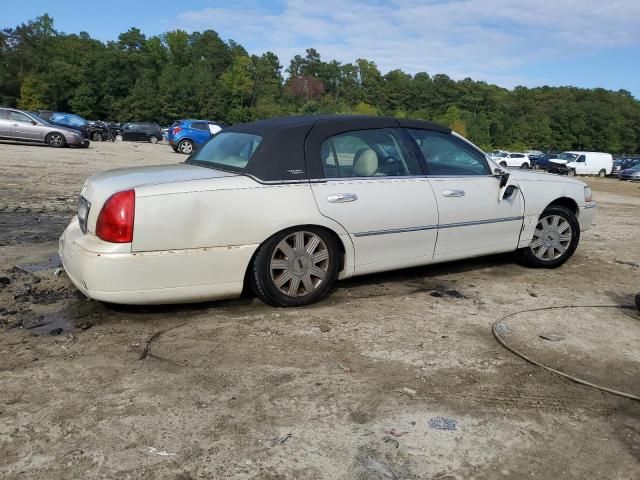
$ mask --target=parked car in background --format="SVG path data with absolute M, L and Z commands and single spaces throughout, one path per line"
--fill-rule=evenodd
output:
M 500 154 L 495 158 L 493 160 L 501 166 L 503 167 L 522 168 L 531 168 L 531 162 L 529 158 L 526 154 L 517 152 L 510 152 L 512 153 Z
M 537 169 L 542 169 L 546 170 L 548 168 L 550 160 L 556 158 L 558 154 L 544 154 L 537 156 L 533 159 L 531 159 L 532 163 L 532 168 Z
M 212 137 L 216 133 L 220 131 L 221 127 L 216 123 L 206 120 L 184 119 L 175 121 L 169 129 L 167 140 L 175 152 L 186 154 L 191 154 L 197 148 L 202 145 Z
M 123 141 L 134 141 L 149 142 L 154 144 L 157 143 L 163 139 L 161 128 L 158 124 L 143 122 L 133 122 L 125 124 L 121 127 L 120 132 Z
M 623 180 L 640 181 L 640 162 L 639 164 L 621 171 L 618 176 L 619 180 Z
M 481 150 L 447 127 L 417 120 L 359 116 L 310 116 L 272 119 L 224 128 L 183 163 L 104 171 L 86 180 L 79 198 L 78 214 L 60 237 L 59 252 L 70 281 L 86 295 L 97 300 L 129 304 L 162 304 L 238 297 L 247 283 L 259 298 L 271 305 L 291 307 L 309 304 L 325 297 L 338 279 L 378 272 L 505 252 L 517 252 L 523 262 L 533 267 L 555 268 L 572 257 L 582 232 L 590 227 L 596 211 L 590 188 L 579 180 L 518 170 L 509 173 L 493 164 Z
M 36 115 L 16 109 L 6 108 L 0 108 L 0 139 L 29 142 L 45 143 L 53 147 L 75 146 L 84 147 L 89 147 L 89 141 L 85 139 L 82 133 L 78 130 L 49 123 Z
M 616 176 L 623 170 L 628 169 L 640 164 L 640 157 L 628 157 L 624 158 L 618 158 L 613 160 L 613 168 L 612 175 Z
M 73 129 L 81 132 L 84 138 L 92 139 L 90 122 L 82 117 L 72 113 L 46 111 L 42 110 L 35 112 L 37 116 L 52 124 Z
M 613 159 L 611 154 L 599 152 L 570 151 L 561 153 L 556 159 L 551 159 L 549 163 L 548 171 L 553 173 L 566 174 L 570 176 L 581 175 L 596 175 L 602 177 L 612 174 L 613 166 Z

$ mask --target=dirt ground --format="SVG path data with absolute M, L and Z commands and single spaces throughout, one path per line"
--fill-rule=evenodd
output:
M 53 275 L 58 237 L 75 212 L 76 196 L 88 174 L 110 168 L 182 161 L 166 144 L 94 143 L 87 151 L 0 143 L 0 278 L 0 346 L 0 478 L 7 479 L 303 479 L 636 479 L 640 477 L 640 403 L 582 386 L 529 364 L 501 347 L 492 336 L 491 325 L 507 313 L 549 306 L 574 305 L 619 305 L 614 308 L 577 308 L 523 313 L 503 320 L 500 329 L 507 342 L 551 366 L 599 384 L 640 395 L 640 316 L 627 306 L 640 288 L 640 186 L 611 179 L 588 179 L 600 206 L 594 227 L 584 234 L 574 258 L 557 270 L 530 270 L 515 264 L 510 256 L 499 256 L 364 277 L 341 282 L 324 302 L 302 309 L 275 309 L 251 297 L 232 301 L 170 307 L 121 307 L 85 300 L 63 275 Z M 37 273 L 26 273 L 14 266 L 43 263 Z

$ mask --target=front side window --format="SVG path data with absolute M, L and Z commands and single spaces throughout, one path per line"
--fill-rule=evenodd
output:
M 363 177 L 408 176 L 420 174 L 419 168 L 415 161 L 406 153 L 397 132 L 390 128 L 353 131 L 334 136 L 326 140 L 321 147 L 321 157 L 326 178 Z
M 11 120 L 13 121 L 27 123 L 31 123 L 32 119 L 26 115 L 22 113 L 12 111 L 11 114 Z
M 261 136 L 246 133 L 232 132 L 225 132 L 217 135 L 207 142 L 203 147 L 190 157 L 187 163 L 201 164 L 215 168 L 218 167 L 223 169 L 227 168 L 233 170 L 241 170 L 245 168 L 249 162 L 262 140 Z
M 463 141 L 456 138 L 450 134 L 427 130 L 410 129 L 409 133 L 419 148 L 425 160 L 429 175 L 449 175 L 453 176 L 464 175 L 490 175 L 491 173 L 485 156 Z

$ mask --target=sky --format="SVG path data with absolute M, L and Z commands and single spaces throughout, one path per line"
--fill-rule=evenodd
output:
M 443 73 L 455 79 L 472 78 L 510 88 L 517 86 L 568 85 L 590 88 L 626 89 L 640 100 L 640 0 L 242 0 L 222 1 L 208 0 L 111 0 L 102 3 L 71 0 L 28 0 L 21 2 L 0 0 L 0 4 L 11 2 L 11 8 L 0 8 L 0 28 L 12 27 L 47 12 L 54 18 L 56 29 L 68 33 L 88 32 L 92 37 L 105 41 L 112 40 L 132 26 L 136 26 L 149 36 L 178 28 L 189 31 L 216 30 L 224 40 L 233 39 L 252 53 L 275 52 L 286 69 L 294 54 L 304 55 L 305 48 L 314 47 L 326 61 L 335 59 L 347 63 L 362 58 L 374 61 L 383 72 L 398 68 L 413 74 L 423 70 L 430 74 Z

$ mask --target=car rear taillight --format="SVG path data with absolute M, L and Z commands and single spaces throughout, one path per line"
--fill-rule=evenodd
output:
M 100 212 L 97 220 L 96 229 L 96 235 L 104 241 L 115 243 L 128 243 L 132 242 L 133 234 L 135 207 L 135 191 L 132 189 L 113 194 L 105 203 Z
M 181 131 L 183 129 L 180 127 L 173 127 L 172 132 L 173 136 L 174 135 Z

